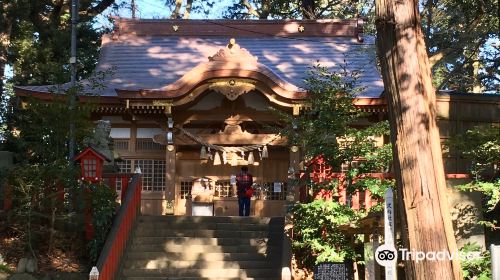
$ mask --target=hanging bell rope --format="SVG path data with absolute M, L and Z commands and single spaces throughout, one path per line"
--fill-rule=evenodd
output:
M 242 153 L 260 149 L 260 148 L 264 148 L 266 157 L 267 157 L 267 145 L 273 142 L 282 136 L 276 135 L 266 142 L 262 144 L 258 144 L 245 146 L 239 146 L 225 147 L 223 146 L 210 144 L 201 138 L 194 135 L 185 129 L 179 126 L 175 126 L 187 136 L 196 142 L 213 150 L 228 153 Z

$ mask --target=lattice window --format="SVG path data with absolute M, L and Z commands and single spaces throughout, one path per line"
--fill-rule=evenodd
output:
M 231 185 L 229 180 L 220 180 L 215 182 L 215 196 L 218 197 L 232 197 L 233 195 L 233 189 Z
M 142 179 L 143 191 L 163 191 L 166 189 L 165 184 L 165 169 L 166 161 L 162 160 L 135 160 L 135 166 L 140 166 L 142 174 Z
M 122 160 L 124 161 L 116 162 L 116 163 L 119 169 L 118 173 L 122 174 L 125 173 L 132 173 L 132 161 L 130 160 Z M 121 190 L 122 186 L 122 182 L 121 178 L 117 178 L 116 183 L 116 190 L 119 191 Z
M 92 178 L 96 177 L 97 173 L 97 160 L 95 159 L 85 159 L 83 160 L 84 172 L 85 172 L 84 177 L 91 178 Z
M 181 181 L 180 188 L 180 198 L 182 199 L 186 199 L 190 197 L 191 195 L 191 191 L 193 186 L 193 182 L 191 181 Z
M 136 145 L 136 149 L 139 150 L 165 150 L 165 146 L 162 145 L 154 142 L 153 141 L 152 139 L 137 139 Z
M 279 192 L 275 192 L 274 182 L 266 182 L 262 184 L 255 186 L 257 193 L 256 195 L 261 199 L 268 200 L 286 200 L 286 197 L 288 190 L 286 183 L 280 182 L 281 186 Z
M 113 139 L 113 144 L 115 149 L 118 150 L 128 150 L 129 146 L 129 140 L 127 139 Z

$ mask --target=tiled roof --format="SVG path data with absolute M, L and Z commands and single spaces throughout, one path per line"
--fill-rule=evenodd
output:
M 308 69 L 315 64 L 326 66 L 333 70 L 339 69 L 338 66 L 346 65 L 349 70 L 361 71 L 359 84 L 366 89 L 361 93 L 360 97 L 376 98 L 380 96 L 383 90 L 383 85 L 381 77 L 376 67 L 375 47 L 373 38 L 365 38 L 364 42 L 359 42 L 357 33 L 344 36 L 338 32 L 334 32 L 320 36 L 316 34 L 303 34 L 281 35 L 258 33 L 260 34 L 245 34 L 236 28 L 231 31 L 235 34 L 214 31 L 211 36 L 193 36 L 193 28 L 189 29 L 189 34 L 182 34 L 182 21 L 178 22 L 179 32 L 174 35 L 157 33 L 163 29 L 154 29 L 159 31 L 148 33 L 155 21 L 146 21 L 151 27 L 143 26 L 138 29 L 117 24 L 120 28 L 112 35 L 104 36 L 100 59 L 97 70 L 105 70 L 113 68 L 114 75 L 106 81 L 107 87 L 101 94 L 108 96 L 116 96 L 115 89 L 135 90 L 146 89 L 157 89 L 165 87 L 180 79 L 186 73 L 201 63 L 208 62 L 208 57 L 216 54 L 219 49 L 225 48 L 231 38 L 235 38 L 240 47 L 246 49 L 254 56 L 258 58 L 258 63 L 267 67 L 283 80 L 296 86 L 303 88 Z M 163 25 L 165 29 L 170 28 L 173 21 L 159 21 L 156 25 Z M 45 91 L 46 87 L 20 87 L 28 90 Z M 221 24 L 230 21 L 216 21 Z

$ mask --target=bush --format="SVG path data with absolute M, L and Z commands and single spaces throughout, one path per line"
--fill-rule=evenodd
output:
M 116 202 L 117 195 L 113 189 L 102 183 L 95 184 L 89 184 L 85 187 L 91 192 L 92 217 L 93 216 L 92 222 L 94 229 L 94 235 L 92 240 L 88 243 L 89 255 L 91 263 L 96 263 L 102 250 L 108 234 L 112 226 L 113 219 L 118 205 Z

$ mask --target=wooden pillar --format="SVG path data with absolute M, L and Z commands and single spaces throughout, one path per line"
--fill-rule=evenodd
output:
M 290 148 L 290 152 L 289 161 L 290 161 L 289 166 L 293 168 L 296 177 L 298 176 L 300 159 L 300 150 L 298 146 L 293 146 Z M 296 184 L 294 191 L 294 201 L 298 201 L 300 198 L 300 186 Z
M 176 152 L 174 144 L 168 144 L 166 150 L 166 154 L 165 159 L 166 163 L 165 168 L 165 190 L 162 208 L 163 213 L 161 214 L 166 214 L 167 205 L 167 201 L 171 201 L 173 203 L 172 207 L 175 207 L 176 205 L 175 199 L 177 194 L 176 193 Z M 174 208 L 174 213 L 176 212 Z
M 137 126 L 135 122 L 136 121 L 132 121 L 132 124 L 130 128 L 130 139 L 128 149 L 128 151 L 133 153 L 136 149 L 137 135 Z

